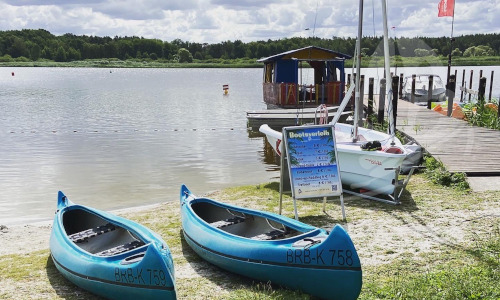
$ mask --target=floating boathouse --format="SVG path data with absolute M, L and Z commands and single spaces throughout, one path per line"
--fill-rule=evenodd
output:
M 263 74 L 263 93 L 264 101 L 269 108 L 277 108 L 316 107 L 321 104 L 325 104 L 329 106 L 339 105 L 345 93 L 345 72 L 344 68 L 345 60 L 351 58 L 351 56 L 338 52 L 314 46 L 310 46 L 303 48 L 289 51 L 258 60 L 260 62 L 264 63 Z M 310 82 L 303 81 L 313 80 Z M 313 73 L 313 76 L 308 74 Z

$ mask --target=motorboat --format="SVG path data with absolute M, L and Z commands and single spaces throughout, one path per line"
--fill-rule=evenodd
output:
M 416 103 L 427 103 L 429 96 L 429 84 L 430 82 L 429 77 L 432 74 L 419 74 L 415 76 L 415 84 L 413 101 Z M 446 100 L 446 90 L 445 85 L 442 80 L 438 75 L 433 75 L 432 92 L 432 96 L 431 101 L 437 102 L 441 102 Z M 403 91 L 402 98 L 408 101 L 412 101 L 412 96 L 413 76 L 407 76 L 404 80 L 403 87 Z

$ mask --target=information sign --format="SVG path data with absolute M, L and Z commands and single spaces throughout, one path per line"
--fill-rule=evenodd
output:
M 286 127 L 282 129 L 285 143 L 293 199 L 335 196 L 340 196 L 342 193 L 342 188 L 339 170 L 337 160 L 337 154 L 335 140 L 335 131 L 333 125 L 313 125 L 309 126 Z

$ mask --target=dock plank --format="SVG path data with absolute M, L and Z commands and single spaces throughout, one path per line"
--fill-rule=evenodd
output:
M 403 100 L 398 100 L 398 108 L 396 126 L 398 130 L 413 138 L 433 156 L 444 163 L 447 169 L 451 172 L 463 172 L 469 175 L 500 175 L 500 131 L 491 129 L 473 126 L 469 125 L 466 121 L 445 116 L 421 106 L 416 105 Z

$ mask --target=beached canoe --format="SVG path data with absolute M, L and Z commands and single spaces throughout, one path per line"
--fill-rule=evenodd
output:
M 63 193 L 59 191 L 57 207 L 50 239 L 50 249 L 53 262 L 62 275 L 78 286 L 95 294 L 111 299 L 175 299 L 176 295 L 173 263 L 170 251 L 165 242 L 156 234 L 144 226 L 123 218 L 85 206 L 73 204 Z
M 209 262 L 229 271 L 265 282 L 270 281 L 274 284 L 280 285 L 293 289 L 298 289 L 317 297 L 327 299 L 356 299 L 359 295 L 362 285 L 362 273 L 360 261 L 355 248 L 348 234 L 341 226 L 337 225 L 329 232 L 277 214 L 243 208 L 223 203 L 211 199 L 194 196 L 184 184 L 181 188 L 180 198 L 183 233 L 186 241 L 197 254 Z

